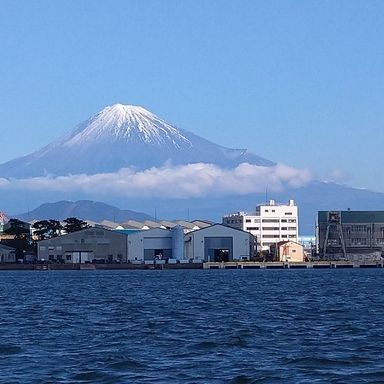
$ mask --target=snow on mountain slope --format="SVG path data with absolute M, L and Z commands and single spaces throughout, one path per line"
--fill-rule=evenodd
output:
M 231 149 L 213 143 L 189 132 L 175 127 L 143 108 L 138 106 L 117 104 L 107 107 L 97 114 L 79 125 L 71 132 L 39 150 L 28 155 L 10 161 L 0 165 L 0 177 L 9 177 L 22 178 L 49 175 L 55 176 L 81 173 L 92 174 L 111 172 L 127 167 L 142 169 L 161 166 L 168 162 L 176 165 L 202 162 L 215 164 L 224 167 L 233 167 L 243 162 L 247 162 L 258 165 L 271 166 L 275 163 L 250 153 L 245 149 Z
M 177 148 L 187 148 L 193 145 L 187 138 L 182 135 L 181 131 L 173 127 L 150 112 L 139 106 L 127 106 L 119 104 L 112 105 L 114 106 L 107 107 L 87 122 L 86 127 L 82 124 L 74 131 L 69 140 L 64 143 L 65 146 L 86 145 L 90 141 L 105 141 L 114 142 L 120 140 L 142 142 L 152 145 L 156 144 L 161 146 L 170 142 Z

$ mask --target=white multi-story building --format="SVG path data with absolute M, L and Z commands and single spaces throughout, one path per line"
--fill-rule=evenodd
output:
M 293 199 L 289 200 L 288 204 L 277 204 L 273 199 L 267 203 L 256 206 L 256 212 L 252 213 L 239 212 L 223 216 L 222 220 L 223 224 L 244 230 L 249 232 L 257 238 L 258 247 L 262 250 L 269 250 L 270 245 L 275 244 L 281 241 L 298 241 L 298 209 Z

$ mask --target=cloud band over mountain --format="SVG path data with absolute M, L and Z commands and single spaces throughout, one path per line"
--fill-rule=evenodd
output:
M 166 165 L 162 167 L 154 167 L 143 170 L 136 171 L 131 168 L 123 168 L 116 172 L 89 175 L 85 174 L 51 177 L 47 176 L 20 179 L 12 178 L 0 178 L 0 189 L 10 191 L 20 190 L 31 191 L 37 191 L 41 190 L 48 191 L 74 192 L 78 191 L 101 195 L 111 195 L 133 197 L 144 197 L 163 196 L 167 198 L 197 198 L 209 196 L 244 195 L 263 192 L 267 188 L 271 191 L 282 191 L 288 187 L 298 188 L 307 184 L 311 179 L 310 171 L 306 169 L 298 169 L 281 164 L 270 167 L 260 166 L 247 163 L 240 164 L 236 167 L 229 169 L 212 164 L 202 163 L 183 165 Z

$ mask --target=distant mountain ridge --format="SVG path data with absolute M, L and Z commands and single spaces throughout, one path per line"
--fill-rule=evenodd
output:
M 43 220 L 53 219 L 58 220 L 63 220 L 69 217 L 76 217 L 80 219 L 98 222 L 105 220 L 119 223 L 131 220 L 143 221 L 148 220 L 154 220 L 151 216 L 145 213 L 128 210 L 123 210 L 108 204 L 89 200 L 80 200 L 75 202 L 69 201 L 61 201 L 53 203 L 46 203 L 29 212 L 16 215 L 14 217 L 24 221 Z
M 162 166 L 167 163 L 177 165 L 203 162 L 214 164 L 224 167 L 234 167 L 245 161 L 257 165 L 272 166 L 273 162 L 251 153 L 245 149 L 232 149 L 221 146 L 200 137 L 190 132 L 175 127 L 143 108 L 138 106 L 116 104 L 105 108 L 94 116 L 79 125 L 71 132 L 48 145 L 28 155 L 14 159 L 0 165 L 0 177 L 25 178 L 50 175 L 55 176 L 62 176 L 72 174 L 93 174 L 115 172 L 122 168 L 144 169 Z

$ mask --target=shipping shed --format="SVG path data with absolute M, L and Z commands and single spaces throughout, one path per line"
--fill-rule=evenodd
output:
M 270 246 L 271 252 L 274 256 L 274 260 L 284 262 L 301 262 L 305 261 L 304 246 L 296 242 L 292 241 L 281 241 Z
M 254 236 L 248 232 L 242 230 L 219 224 L 214 225 L 190 232 L 184 236 L 184 249 L 185 259 L 203 262 L 214 261 L 218 262 L 222 261 L 245 260 L 249 260 L 253 253 L 255 242 Z
M 156 260 L 168 260 L 173 258 L 173 254 L 172 250 L 173 246 L 173 239 L 176 230 L 174 230 L 159 228 L 152 228 L 154 229 L 141 230 L 127 235 L 127 256 L 129 262 L 153 262 Z
M 103 263 L 126 262 L 127 258 L 127 235 L 111 230 L 93 227 L 46 240 L 38 241 L 38 260 L 43 261 L 48 261 L 62 263 Z

